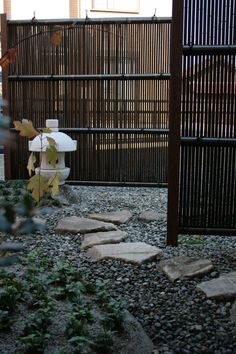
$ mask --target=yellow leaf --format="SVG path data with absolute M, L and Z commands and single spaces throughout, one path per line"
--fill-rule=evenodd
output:
M 58 160 L 57 150 L 55 146 L 53 145 L 49 145 L 48 147 L 47 145 L 46 152 L 46 156 L 49 163 L 54 167 L 55 167 Z
M 48 136 L 47 135 L 47 140 L 49 144 L 49 145 L 54 146 L 56 146 L 56 141 L 52 138 Z
M 30 138 L 34 137 L 38 135 L 39 135 L 39 133 L 33 126 L 32 122 L 25 119 L 22 119 L 22 122 L 18 121 L 14 121 L 13 123 L 15 127 L 15 129 L 19 131 L 21 136 L 24 136 Z
M 44 128 L 40 129 L 43 133 L 50 133 L 53 131 L 49 128 Z
M 59 193 L 59 174 L 58 172 L 48 180 L 48 185 L 51 191 L 51 193 L 53 196 Z
M 35 171 L 35 169 L 34 165 L 36 161 L 36 158 L 34 153 L 32 152 L 29 157 L 27 167 L 29 174 L 29 176 L 31 176 L 33 171 Z
M 0 58 L 0 66 L 1 64 L 2 68 L 4 68 L 8 67 L 9 64 L 14 62 L 17 56 L 17 48 L 11 48 L 9 49 L 8 49 L 6 53 Z
M 32 197 L 38 202 L 39 202 L 48 188 L 47 182 L 43 176 L 39 174 L 35 174 L 34 176 L 30 178 L 27 185 L 27 189 L 31 190 L 32 192 Z
M 52 44 L 56 45 L 60 45 L 61 44 L 62 36 L 62 31 L 57 29 L 58 30 L 53 31 L 52 35 L 51 36 L 51 40 Z

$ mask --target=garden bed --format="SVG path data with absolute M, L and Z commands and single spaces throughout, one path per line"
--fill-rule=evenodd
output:
M 40 216 L 47 221 L 47 231 L 38 231 L 33 234 L 8 236 L 2 234 L 2 238 L 12 241 L 19 241 L 24 243 L 29 252 L 33 251 L 48 259 L 55 264 L 62 261 L 70 264 L 85 277 L 86 281 L 91 283 L 106 282 L 105 290 L 119 303 L 125 301 L 125 308 L 136 317 L 152 340 L 156 349 L 156 353 L 164 354 L 185 353 L 224 353 L 234 354 L 236 350 L 235 326 L 230 320 L 230 312 L 232 301 L 218 301 L 206 299 L 205 295 L 196 291 L 196 287 L 201 281 L 211 279 L 222 273 L 226 273 L 235 269 L 236 263 L 236 238 L 232 237 L 208 236 L 179 236 L 180 242 L 178 248 L 166 247 L 166 220 L 147 223 L 140 221 L 139 216 L 144 210 L 153 210 L 166 213 L 167 189 L 115 187 L 79 187 L 68 188 L 76 198 L 61 207 L 54 207 L 53 213 Z M 59 220 L 67 216 L 86 216 L 91 213 L 119 210 L 130 210 L 134 216 L 129 222 L 118 227 L 128 233 L 127 242 L 143 241 L 149 244 L 163 249 L 165 259 L 180 255 L 196 256 L 210 259 L 214 266 L 214 272 L 207 275 L 189 280 L 178 280 L 172 284 L 159 269 L 157 260 L 139 265 L 128 264 L 121 261 L 110 260 L 95 262 L 88 257 L 86 253 L 80 249 L 81 235 L 73 235 L 69 233 L 62 235 L 55 233 L 55 227 Z M 14 336 L 14 330 L 10 334 L 2 333 L 0 337 L 0 346 L 7 349 L 2 353 L 12 353 L 8 349 L 8 343 Z M 24 271 L 20 263 L 17 267 L 17 272 Z M 66 195 L 62 198 L 61 203 L 67 199 Z M 59 315 L 57 322 L 61 320 Z

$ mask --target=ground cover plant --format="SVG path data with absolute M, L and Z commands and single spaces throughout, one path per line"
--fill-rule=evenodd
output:
M 42 353 L 48 345 L 53 347 L 52 353 L 55 353 L 55 344 L 59 353 L 109 353 L 113 343 L 114 334 L 121 332 L 124 318 L 123 302 L 114 302 L 101 281 L 92 283 L 87 281 L 85 277 L 68 263 L 61 261 L 55 263 L 36 252 L 31 253 L 21 260 L 22 264 L 13 271 L 0 269 L 0 331 L 12 336 L 14 352 L 19 353 Z M 30 178 L 29 182 L 21 181 L 0 181 L 0 231 L 2 235 L 12 233 L 31 234 L 42 228 L 33 219 L 37 207 L 41 207 L 45 204 L 59 206 L 59 202 L 52 197 L 58 192 L 58 178 L 57 174 L 47 182 L 38 174 Z M 0 246 L 0 266 L 4 267 L 11 266 L 20 260 L 15 255 L 7 256 L 8 252 L 16 252 L 25 249 L 22 245 L 8 242 Z M 31 137 L 41 133 L 35 130 L 30 121 L 14 122 L 17 130 L 24 136 Z M 54 140 L 49 138 L 48 158 L 55 164 L 56 150 Z M 27 167 L 30 175 L 34 170 L 35 156 L 31 153 Z M 58 344 L 57 330 L 63 340 L 63 344 Z M 17 216 L 24 217 L 16 228 Z M 0 125 L 0 133 L 3 129 Z
M 58 193 L 58 172 L 47 181 L 40 175 L 40 168 L 39 173 L 30 178 L 28 182 L 24 181 L 0 181 L 0 232 L 9 233 L 32 233 L 45 227 L 34 221 L 33 216 L 35 215 L 36 207 L 48 206 L 52 205 L 59 206 L 60 202 L 52 197 Z M 9 145 L 11 141 L 9 134 L 9 130 L 10 118 L 4 115 L 3 110 L 7 105 L 6 101 L 1 100 L 0 104 L 1 108 L 0 117 L 0 145 Z M 0 266 L 6 266 L 18 261 L 18 256 L 12 255 L 6 257 L 6 253 L 22 251 L 22 247 L 16 244 L 11 244 L 6 244 L 0 246 Z M 26 120 L 22 120 L 22 122 L 14 121 L 15 128 L 19 131 L 20 135 L 30 138 L 39 135 L 42 139 L 42 131 L 51 132 L 47 129 L 39 130 L 35 129 L 30 121 Z M 46 149 L 46 154 L 47 158 L 54 167 L 57 157 L 57 152 L 53 138 L 47 137 L 48 145 Z M 30 176 L 35 169 L 34 164 L 37 158 L 31 152 L 27 167 Z
M 42 353 L 47 346 L 55 345 L 55 336 L 59 330 L 62 342 L 54 353 L 109 353 L 113 344 L 113 336 L 122 332 L 124 317 L 124 301 L 115 302 L 106 288 L 106 283 L 99 281 L 90 282 L 78 269 L 63 261 L 54 262 L 37 252 L 29 254 L 23 258 L 20 272 L 13 272 L 5 269 L 0 271 L 0 284 L 1 288 L 0 295 L 0 332 L 11 333 L 15 341 L 15 353 Z

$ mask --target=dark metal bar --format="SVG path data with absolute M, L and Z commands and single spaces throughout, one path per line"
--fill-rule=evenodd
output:
M 235 54 L 236 52 L 236 45 L 184 45 L 183 48 L 183 53 L 186 55 L 197 55 L 209 54 L 213 55 L 228 54 Z
M 167 245 L 177 245 L 178 239 L 177 240 L 178 228 L 178 209 L 179 187 L 179 175 L 180 153 L 180 131 L 181 109 L 181 94 L 182 72 L 182 48 L 183 26 L 183 0 L 173 1 L 172 17 L 171 38 L 170 70 L 171 75 L 170 86 L 170 114 L 169 129 L 170 127 L 169 138 L 168 165 L 168 208 L 167 231 Z
M 168 135 L 169 133 L 169 129 L 162 129 L 142 128 L 60 128 L 61 133 L 62 132 L 71 133 L 77 133 L 92 134 L 96 133 L 103 134 L 114 134 L 112 133 L 119 134 L 125 133 L 128 134 L 151 134 L 164 135 Z
M 181 227 L 178 229 L 178 233 L 181 234 L 200 235 L 198 234 L 207 235 L 223 235 L 227 236 L 228 235 L 232 236 L 236 236 L 236 229 L 226 228 L 207 228 L 195 227 L 197 228 L 191 227 Z
M 164 135 L 168 135 L 169 133 L 169 129 L 162 129 L 142 128 L 91 128 L 87 127 L 89 128 L 59 128 L 60 132 L 70 133 L 87 134 L 123 134 L 121 133 L 130 134 L 147 134 Z M 11 128 L 11 132 L 16 132 L 15 128 Z M 43 128 L 38 128 L 41 129 Z
M 57 20 L 59 19 L 37 20 L 34 21 L 30 20 L 12 20 L 8 21 L 9 25 L 29 25 L 33 26 L 46 25 L 54 24 L 59 25 L 72 25 L 75 27 L 79 25 L 91 24 L 95 25 L 108 24 L 127 24 L 160 23 L 171 23 L 172 19 L 168 17 L 158 17 L 152 16 L 154 17 L 131 17 L 125 18 L 127 17 L 121 18 L 122 17 L 116 18 L 97 18 L 77 19 L 79 18 L 73 19 L 63 19 Z
M 232 146 L 236 145 L 236 138 L 218 138 L 198 137 L 181 137 L 181 145 L 196 146 L 214 145 L 215 146 Z
M 166 73 L 160 73 L 156 74 L 97 74 L 89 75 L 91 74 L 85 75 L 9 75 L 9 81 L 28 81 L 26 82 L 33 81 L 69 81 L 78 80 L 85 81 L 90 80 L 88 81 L 95 80 L 95 81 L 102 80 L 123 80 L 121 81 L 128 80 L 170 80 L 170 74 Z
M 66 181 L 66 184 L 75 185 L 81 185 L 104 186 L 114 186 L 121 187 L 119 186 L 132 187 L 139 187 L 158 188 L 167 188 L 167 183 L 152 183 L 132 182 L 119 182 L 99 181 L 83 181 L 73 180 L 70 180 Z

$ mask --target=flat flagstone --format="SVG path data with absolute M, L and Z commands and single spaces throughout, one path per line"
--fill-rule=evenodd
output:
M 166 215 L 165 213 L 161 213 L 154 211 L 146 211 L 141 214 L 140 213 L 139 219 L 144 222 L 163 221 L 166 220 Z
M 118 211 L 103 213 L 97 213 L 89 214 L 88 217 L 94 219 L 107 222 L 110 222 L 118 225 L 121 224 L 127 223 L 132 217 L 132 213 L 130 211 L 126 210 L 121 210 L 123 211 Z
M 162 256 L 163 253 L 162 250 L 154 246 L 149 245 L 143 242 L 139 242 L 133 243 L 128 243 L 111 244 L 103 245 L 98 245 L 94 246 L 88 250 L 87 254 L 91 257 L 98 261 L 105 259 L 114 259 L 123 260 L 127 262 L 136 264 L 140 264 L 146 261 Z
M 204 292 L 207 297 L 208 298 L 212 298 L 222 300 L 220 299 L 225 299 L 236 298 L 236 271 L 225 274 L 224 274 L 218 278 L 207 281 L 201 283 L 197 286 L 197 290 L 202 291 Z
M 12 229 L 15 233 L 17 230 L 20 226 L 26 219 L 26 218 L 21 217 L 17 217 L 15 222 L 12 227 Z M 34 223 L 39 225 L 44 226 L 46 225 L 46 220 L 39 217 L 32 217 L 32 219 Z
M 81 244 L 81 249 L 85 249 L 91 247 L 95 245 L 107 244 L 111 244 L 118 243 L 122 241 L 126 238 L 127 238 L 127 233 L 123 231 L 118 230 L 116 231 L 101 232 L 95 233 L 85 234 L 83 240 Z
M 86 218 L 83 218 L 75 216 L 70 216 L 72 217 L 67 217 L 59 221 L 58 225 L 56 226 L 55 231 L 59 233 L 66 233 L 68 232 L 78 234 L 76 233 L 84 234 L 92 232 L 101 231 L 107 231 L 116 230 L 117 228 L 114 224 L 98 221 Z
M 0 244 L 0 251 L 2 250 L 8 252 L 20 252 L 26 250 L 26 248 L 22 243 L 14 242 L 4 242 Z
M 162 271 L 166 274 L 171 281 L 174 281 L 178 279 L 189 278 L 190 278 L 211 272 L 213 268 L 212 262 L 206 259 L 200 259 L 184 256 L 180 256 L 178 257 L 177 257 L 160 262 L 159 266 Z

